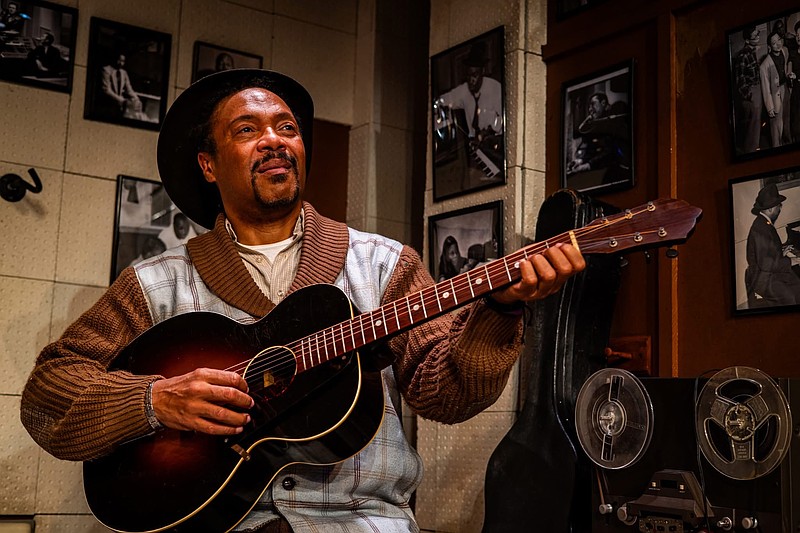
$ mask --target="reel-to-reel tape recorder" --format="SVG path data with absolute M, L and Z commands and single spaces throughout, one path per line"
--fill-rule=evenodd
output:
M 598 467 L 592 493 L 592 532 L 644 532 L 757 531 L 765 533 L 783 533 L 800 531 L 800 429 L 792 425 L 791 411 L 800 412 L 800 380 L 774 379 L 754 368 L 736 366 L 721 370 L 708 379 L 672 378 L 638 378 L 625 370 L 606 368 L 595 373 L 584 383 L 577 397 L 575 423 L 579 442 L 587 456 Z

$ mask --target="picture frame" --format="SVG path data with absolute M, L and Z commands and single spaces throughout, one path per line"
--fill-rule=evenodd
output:
M 800 166 L 761 174 L 732 179 L 729 183 L 729 204 L 731 216 L 731 264 L 733 315 L 800 310 Z M 775 207 L 781 205 L 776 214 Z
M 178 209 L 169 197 L 161 182 L 119 174 L 117 179 L 114 232 L 113 236 L 110 284 L 116 279 L 125 267 L 134 265 L 143 260 L 185 243 L 193 237 L 206 232 L 204 228 L 193 222 Z
M 800 8 L 791 11 L 756 20 L 727 31 L 726 36 L 728 61 L 731 145 L 734 160 L 745 160 L 795 149 L 800 145 L 800 71 L 800 40 L 797 35 L 800 30 Z M 792 70 L 785 82 L 778 84 L 781 80 L 773 62 L 770 58 L 770 40 L 782 45 L 779 49 L 784 58 L 785 69 Z
M 212 73 L 235 68 L 262 68 L 264 57 L 257 55 L 200 41 L 194 42 L 193 61 L 191 80 L 192 83 Z
M 503 256 L 503 200 L 488 203 L 430 216 L 428 224 L 430 271 L 435 281 L 442 281 Z M 445 261 L 450 253 L 450 262 Z
M 438 201 L 506 183 L 505 84 L 505 44 L 504 27 L 500 26 L 431 57 L 432 148 L 433 201 Z M 477 107 L 474 92 L 479 94 Z
M 70 93 L 72 89 L 78 17 L 77 9 L 40 0 L 0 0 L 0 64 L 0 79 L 23 85 L 28 85 L 55 91 Z
M 564 83 L 561 90 L 561 187 L 597 194 L 633 188 L 635 183 L 632 110 L 634 102 L 633 86 L 634 72 L 634 60 L 627 61 Z
M 145 129 L 158 130 L 166 112 L 171 50 L 171 35 L 104 19 L 92 17 L 90 21 L 89 47 L 84 112 L 85 119 Z

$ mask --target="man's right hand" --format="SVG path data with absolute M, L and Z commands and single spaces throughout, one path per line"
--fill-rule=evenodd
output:
M 215 435 L 234 435 L 242 432 L 244 425 L 250 422 L 250 416 L 242 411 L 249 409 L 254 405 L 254 401 L 247 393 L 247 384 L 242 376 L 234 372 L 205 368 L 200 368 L 187 374 L 159 380 L 154 382 L 152 388 L 152 406 L 158 420 L 166 427 L 181 430 L 195 431 Z

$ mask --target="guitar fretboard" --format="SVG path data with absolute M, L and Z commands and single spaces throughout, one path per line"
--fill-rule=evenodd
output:
M 485 264 L 407 296 L 298 340 L 294 348 L 298 372 L 317 366 L 384 338 L 401 332 L 459 307 L 521 279 L 520 262 L 560 242 L 569 242 L 569 237 L 558 236 L 550 240 L 533 244 L 504 257 Z

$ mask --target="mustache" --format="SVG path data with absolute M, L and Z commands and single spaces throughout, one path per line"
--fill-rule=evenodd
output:
M 251 168 L 251 172 L 255 173 L 259 166 L 271 160 L 278 159 L 282 159 L 289 162 L 294 170 L 297 170 L 297 161 L 295 157 L 282 151 L 278 151 L 270 150 L 265 153 L 260 159 L 253 163 Z

